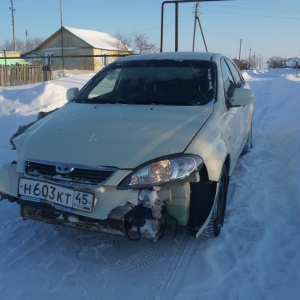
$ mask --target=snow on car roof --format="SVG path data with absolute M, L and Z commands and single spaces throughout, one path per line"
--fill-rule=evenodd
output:
M 221 55 L 219 54 L 207 52 L 161 52 L 159 53 L 143 54 L 137 55 L 127 56 L 118 60 L 119 61 L 141 60 L 147 60 L 156 59 L 160 60 L 161 59 L 182 60 L 210 60 L 216 55 Z

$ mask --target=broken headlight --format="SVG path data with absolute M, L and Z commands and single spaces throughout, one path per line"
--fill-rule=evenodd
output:
M 203 161 L 199 156 L 193 155 L 181 155 L 183 156 L 178 156 L 160 159 L 160 160 L 153 161 L 150 163 L 142 166 L 128 176 L 120 185 L 120 189 L 127 189 L 142 188 L 160 185 L 172 182 L 181 180 L 187 177 L 201 168 Z

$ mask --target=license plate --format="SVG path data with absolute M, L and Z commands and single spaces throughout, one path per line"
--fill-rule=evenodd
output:
M 38 202 L 42 202 L 49 201 L 56 204 L 55 206 L 61 209 L 64 207 L 72 208 L 88 212 L 91 212 L 93 206 L 94 198 L 93 194 L 56 185 L 40 181 L 23 178 L 19 179 L 18 197 L 25 200 L 33 201 Z

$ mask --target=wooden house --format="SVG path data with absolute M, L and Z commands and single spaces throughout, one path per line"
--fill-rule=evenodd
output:
M 299 68 L 300 66 L 300 58 L 294 57 L 296 58 L 290 58 L 285 61 L 285 67 L 294 68 Z
M 23 55 L 25 57 L 31 56 L 36 61 L 41 60 L 44 65 L 49 65 L 54 69 L 72 69 L 91 70 L 98 71 L 121 56 L 133 54 L 133 51 L 124 51 L 119 49 L 120 41 L 106 33 L 90 30 L 77 29 L 68 27 L 62 27 L 48 38 L 35 49 Z

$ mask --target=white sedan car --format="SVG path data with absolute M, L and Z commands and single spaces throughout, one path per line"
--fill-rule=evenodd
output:
M 188 52 L 150 54 L 125 57 L 109 65 L 93 77 L 80 91 L 76 87 L 67 91 L 68 103 L 59 109 L 45 115 L 34 123 L 20 129 L 11 139 L 11 147 L 17 151 L 18 160 L 0 167 L 0 200 L 7 199 L 20 205 L 22 218 L 91 230 L 124 235 L 133 240 L 148 238 L 157 241 L 162 237 L 168 225 L 187 226 L 195 237 L 202 235 L 210 237 L 218 236 L 224 221 L 229 178 L 240 155 L 249 151 L 251 146 L 254 96 L 238 69 L 230 59 L 221 54 Z

